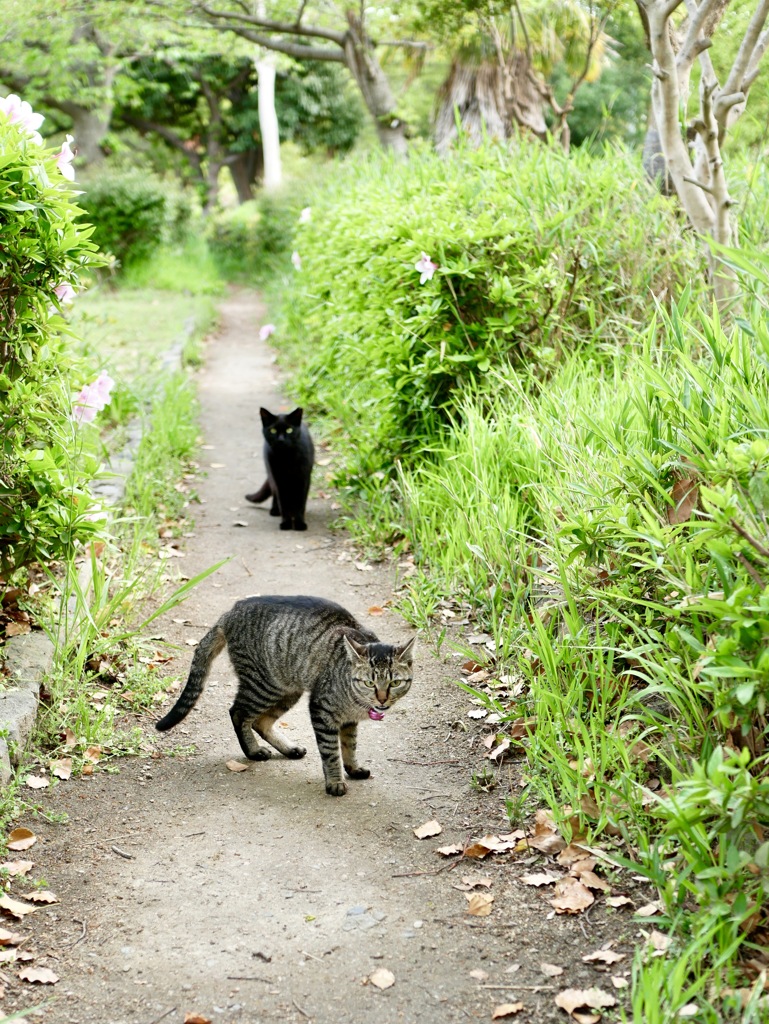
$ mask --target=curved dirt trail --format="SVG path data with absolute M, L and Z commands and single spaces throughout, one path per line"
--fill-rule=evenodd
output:
M 277 1021 L 364 1024 L 489 1020 L 494 1006 L 521 1000 L 525 1008 L 516 1019 L 541 1023 L 565 1017 L 552 1003 L 555 987 L 538 968 L 541 961 L 578 963 L 562 980 L 572 985 L 596 984 L 596 977 L 578 958 L 586 949 L 586 933 L 572 919 L 545 920 L 548 909 L 538 891 L 512 885 L 510 859 L 463 864 L 454 871 L 434 848 L 506 829 L 499 798 L 471 788 L 467 734 L 452 725 L 465 714 L 450 672 L 422 646 L 411 694 L 379 724 L 365 723 L 360 730 L 360 761 L 372 769 L 372 779 L 352 784 L 342 800 L 327 797 L 305 700 L 286 717 L 285 731 L 309 749 L 300 762 L 276 758 L 235 774 L 224 766 L 229 759 L 243 760 L 228 716 L 235 681 L 225 655 L 219 656 L 198 707 L 180 727 L 148 741 L 165 754 L 194 743 L 194 753 L 121 761 L 118 774 L 99 773 L 55 788 L 47 804 L 70 818 L 66 825 L 30 823 L 42 840 L 34 850 L 37 871 L 60 898 L 59 906 L 33 916 L 39 949 L 62 978 L 40 1016 L 54 1024 L 182 1024 L 188 1014 L 223 1024 Z M 343 535 L 329 531 L 330 499 L 321 497 L 324 470 L 317 468 L 306 533 L 281 532 L 265 509 L 249 506 L 242 497 L 264 480 L 258 407 L 284 408 L 270 351 L 255 339 L 262 312 L 253 293 L 240 292 L 223 302 L 221 331 L 211 342 L 199 381 L 204 447 L 193 536 L 185 540 L 183 570 L 190 576 L 228 554 L 226 567 L 205 581 L 173 616 L 190 623 L 161 622 L 157 631 L 181 644 L 173 669 L 185 675 L 192 652 L 184 641 L 198 638 L 238 598 L 257 593 L 310 593 L 338 600 L 386 640 L 404 640 L 412 631 L 395 613 L 368 614 L 392 595 L 390 570 L 357 570 Z M 495 912 L 486 918 L 468 916 L 466 893 L 453 888 L 463 874 L 491 879 Z M 412 829 L 434 817 L 444 826 L 441 837 L 418 842 Z M 392 972 L 396 982 L 384 992 L 365 980 L 380 967 Z M 594 921 L 590 950 L 605 937 Z

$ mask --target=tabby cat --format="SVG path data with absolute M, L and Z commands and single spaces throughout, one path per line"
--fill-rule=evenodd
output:
M 245 496 L 249 502 L 259 503 L 272 496 L 271 516 L 281 516 L 280 530 L 306 530 L 305 511 L 314 459 L 314 447 L 307 426 L 302 423 L 303 408 L 299 407 L 288 414 L 273 414 L 264 408 L 260 408 L 264 439 L 264 456 L 268 478 L 259 490 Z
M 236 603 L 201 640 L 195 652 L 188 680 L 174 707 L 155 725 L 160 732 L 169 729 L 186 717 L 200 697 L 213 660 L 226 647 L 238 679 L 238 691 L 229 713 L 243 753 L 251 760 L 267 760 L 272 753 L 256 739 L 254 732 L 288 758 L 302 758 L 306 750 L 287 741 L 275 727 L 275 722 L 297 702 L 303 691 L 310 691 L 309 711 L 323 765 L 326 793 L 341 797 L 347 790 L 341 767 L 351 779 L 368 779 L 370 770 L 359 766 L 356 757 L 357 724 L 368 717 L 381 721 L 386 710 L 409 691 L 412 680 L 412 657 L 416 636 L 399 647 L 383 643 L 340 605 L 322 598 L 303 596 L 268 596 L 247 598 Z

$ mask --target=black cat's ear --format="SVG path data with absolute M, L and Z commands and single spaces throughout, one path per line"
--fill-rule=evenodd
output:
M 265 427 L 269 426 L 275 423 L 277 416 L 271 413 L 270 411 L 263 407 L 259 409 L 262 422 Z
M 416 635 L 395 650 L 395 660 L 399 661 L 406 664 L 411 665 L 413 658 L 413 652 L 417 637 Z
M 285 416 L 286 421 L 290 426 L 299 427 L 302 421 L 303 407 L 299 407 Z
M 366 644 L 361 644 L 351 638 L 347 634 L 343 634 L 346 650 L 351 663 L 360 662 L 364 662 L 368 663 L 368 650 Z

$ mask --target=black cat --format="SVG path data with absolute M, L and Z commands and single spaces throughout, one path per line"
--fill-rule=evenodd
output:
M 273 414 L 264 408 L 260 408 L 265 440 L 264 455 L 268 478 L 259 490 L 245 496 L 248 501 L 258 503 L 272 496 L 271 516 L 281 516 L 280 530 L 306 530 L 305 510 L 314 458 L 313 443 L 306 425 L 302 423 L 302 407 L 287 414 Z

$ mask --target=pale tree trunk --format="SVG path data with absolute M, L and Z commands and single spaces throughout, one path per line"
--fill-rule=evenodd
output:
M 275 190 L 282 184 L 282 174 L 280 148 L 279 127 L 275 105 L 275 85 L 276 69 L 274 59 L 267 55 L 261 54 L 254 60 L 258 78 L 258 112 L 263 154 L 264 173 L 263 184 L 266 191 Z
M 74 138 L 73 146 L 76 152 L 78 165 L 89 167 L 97 165 L 105 158 L 101 145 L 109 130 L 113 108 L 112 102 L 103 104 L 99 109 L 88 109 L 68 100 L 50 104 L 55 106 L 72 119 L 71 133 Z
M 365 105 L 373 119 L 379 140 L 383 147 L 402 155 L 406 154 L 408 146 L 405 131 L 405 123 L 396 115 L 396 102 L 388 79 L 376 57 L 373 44 L 366 34 L 363 23 L 353 11 L 347 11 L 347 18 L 349 27 L 344 40 L 344 53 L 345 61 L 359 88 Z
M 759 65 L 769 43 L 769 33 L 765 28 L 769 12 L 769 0 L 758 0 L 733 65 L 723 86 L 719 86 L 708 51 L 716 30 L 731 0 L 687 0 L 688 17 L 677 33 L 670 18 L 682 0 L 636 0 L 648 34 L 653 60 L 652 106 L 666 167 L 676 193 L 693 228 L 704 239 L 712 238 L 718 246 L 731 246 L 736 236 L 730 213 L 733 202 L 729 194 L 723 163 L 722 147 L 728 128 L 744 110 L 748 92 L 758 73 Z M 719 306 L 729 305 L 736 293 L 735 273 L 721 261 L 716 251 L 708 244 L 712 288 Z M 697 58 L 701 69 L 698 112 L 686 122 L 692 66 Z M 691 152 L 687 138 L 690 134 L 694 143 Z

